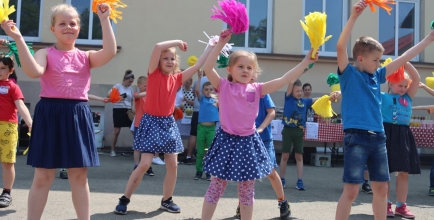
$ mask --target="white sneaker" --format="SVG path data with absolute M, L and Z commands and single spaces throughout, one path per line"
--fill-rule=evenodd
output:
M 154 157 L 152 160 L 152 163 L 158 165 L 165 165 L 165 162 L 160 159 L 162 158 L 158 157 Z
M 117 156 L 115 152 L 116 151 L 112 151 L 110 154 L 111 157 L 116 157 Z

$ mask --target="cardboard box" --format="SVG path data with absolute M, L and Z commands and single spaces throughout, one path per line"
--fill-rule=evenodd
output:
M 311 165 L 323 167 L 331 167 L 331 156 L 332 155 L 328 154 L 312 153 L 311 158 Z

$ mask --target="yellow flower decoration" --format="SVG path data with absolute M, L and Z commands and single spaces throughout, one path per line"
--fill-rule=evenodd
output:
M 304 24 L 300 19 L 300 22 L 303 28 L 310 40 L 311 46 L 313 48 L 313 52 L 311 58 L 315 58 L 315 55 L 318 50 L 321 46 L 333 36 L 330 35 L 326 37 L 325 38 L 326 32 L 326 23 L 327 15 L 324 13 L 316 12 L 312 12 L 314 13 L 309 13 L 309 15 L 305 16 L 305 20 Z

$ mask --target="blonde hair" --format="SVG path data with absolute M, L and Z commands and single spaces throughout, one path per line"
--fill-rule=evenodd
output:
M 232 52 L 229 57 L 228 66 L 229 67 L 231 67 L 236 64 L 236 63 L 240 57 L 246 57 L 250 59 L 252 61 L 253 65 L 253 70 L 255 75 L 258 76 L 262 73 L 262 71 L 259 66 L 256 54 L 255 53 L 243 50 L 239 50 Z M 232 82 L 233 80 L 232 76 L 229 73 L 227 79 Z
M 147 77 L 145 76 L 140 76 L 137 81 L 137 84 L 140 84 L 144 82 L 147 82 Z
M 78 26 L 80 26 L 81 22 L 80 16 L 76 8 L 70 5 L 66 4 L 59 4 L 51 8 L 51 26 L 54 27 L 55 23 L 55 18 L 57 14 L 64 12 L 70 12 L 76 15 L 77 23 Z
M 355 59 L 356 60 L 358 56 L 362 56 L 368 53 L 370 53 L 374 51 L 377 51 L 382 53 L 384 52 L 384 48 L 381 43 L 371 37 L 365 36 L 358 38 L 355 43 L 353 49 L 353 59 Z
M 174 53 L 175 57 L 175 62 L 174 60 L 175 65 L 173 70 L 173 74 L 180 72 L 181 72 L 181 70 L 179 66 L 180 61 L 180 57 L 177 53 L 177 51 L 175 47 L 171 47 L 173 48 L 169 48 L 163 51 L 162 51 L 161 55 L 165 52 L 169 51 L 170 52 Z M 157 66 L 160 66 L 160 62 L 159 65 Z

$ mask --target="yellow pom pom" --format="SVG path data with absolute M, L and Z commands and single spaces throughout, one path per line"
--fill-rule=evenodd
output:
M 315 112 L 317 114 L 323 117 L 324 118 L 329 118 L 336 114 L 333 110 L 331 105 L 330 96 L 326 95 L 324 95 L 315 102 L 312 106 L 312 108 Z
M 381 66 L 385 66 L 392 62 L 393 61 L 392 58 L 387 58 L 381 65 Z
M 332 36 L 330 35 L 326 37 L 326 22 L 327 16 L 325 13 L 317 12 L 311 12 L 313 13 L 309 13 L 309 15 L 305 16 L 305 20 L 304 22 L 300 20 L 300 22 L 302 26 L 310 40 L 311 46 L 313 49 L 312 55 L 311 59 L 315 58 L 315 55 L 317 51 L 325 42 L 329 40 Z
M 331 92 L 341 91 L 340 84 L 335 84 L 331 86 Z
M 193 55 L 194 56 L 190 56 L 187 60 L 187 64 L 190 66 L 194 66 L 196 63 L 198 59 L 197 57 Z
M 434 89 L 434 77 L 426 77 L 426 83 L 425 83 L 429 88 Z M 434 76 L 434 71 L 433 74 Z

